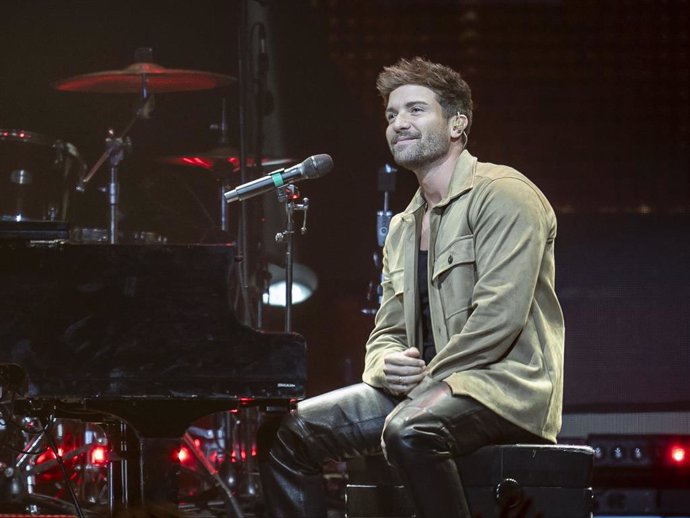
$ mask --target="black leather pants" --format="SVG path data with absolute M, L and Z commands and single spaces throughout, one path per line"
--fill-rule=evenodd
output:
M 483 445 L 520 442 L 539 443 L 543 440 L 505 420 L 471 398 L 453 396 L 447 384 L 427 378 L 406 397 L 396 397 L 362 383 L 327 393 L 301 402 L 296 412 L 285 417 L 271 441 L 263 440 L 260 465 L 262 486 L 269 518 L 325 518 L 327 513 L 322 476 L 322 465 L 329 460 L 342 461 L 354 457 L 379 453 L 383 449 L 390 464 L 399 469 L 417 507 L 419 518 L 470 518 L 460 478 L 452 457 L 469 453 Z

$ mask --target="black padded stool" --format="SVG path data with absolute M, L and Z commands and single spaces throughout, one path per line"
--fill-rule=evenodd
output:
M 456 460 L 472 515 L 477 518 L 588 518 L 592 517 L 593 494 L 591 485 L 594 453 L 590 447 L 562 445 L 521 445 L 486 446 L 469 455 Z M 387 464 L 382 455 L 350 460 L 348 464 L 349 481 L 346 492 L 348 518 L 410 518 L 415 516 L 415 509 L 398 474 Z

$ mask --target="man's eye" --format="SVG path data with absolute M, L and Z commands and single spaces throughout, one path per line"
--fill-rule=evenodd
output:
M 413 113 L 419 113 L 423 111 L 424 110 L 420 107 L 412 107 L 410 111 Z
M 395 119 L 396 115 L 391 113 L 389 114 L 387 114 L 386 119 L 388 122 L 392 122 Z

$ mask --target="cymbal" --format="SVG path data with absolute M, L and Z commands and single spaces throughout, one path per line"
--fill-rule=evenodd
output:
M 104 93 L 138 93 L 142 91 L 142 80 L 146 77 L 146 85 L 148 92 L 159 93 L 204 90 L 225 86 L 235 81 L 234 77 L 205 71 L 176 69 L 168 69 L 156 64 L 142 62 L 133 64 L 121 70 L 112 70 L 76 76 L 54 82 L 52 86 L 61 91 Z
M 240 169 L 240 161 L 238 149 L 228 146 L 220 146 L 212 149 L 208 151 L 183 155 L 168 156 L 160 158 L 159 161 L 165 163 L 182 166 L 197 167 L 217 172 L 226 167 L 231 171 L 235 172 Z M 261 164 L 263 170 L 278 168 L 294 163 L 296 160 L 289 158 L 284 158 L 262 157 Z M 253 167 L 255 163 L 254 156 L 249 156 L 246 161 L 248 167 Z

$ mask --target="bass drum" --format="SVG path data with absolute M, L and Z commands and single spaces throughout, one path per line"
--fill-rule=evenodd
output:
M 69 206 L 70 186 L 74 184 L 77 177 L 83 173 L 85 165 L 74 145 L 30 131 L 15 129 L 0 129 L 0 221 L 66 221 Z

